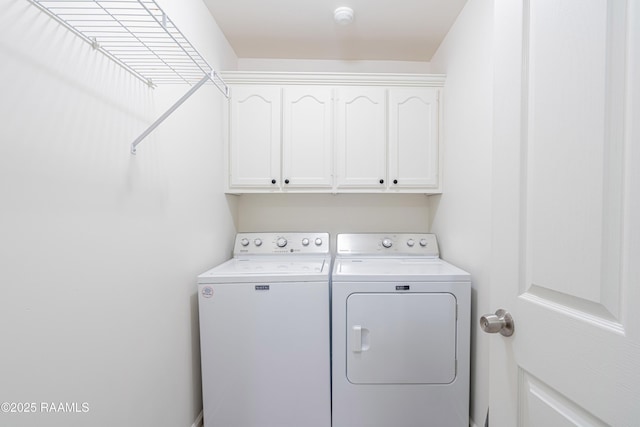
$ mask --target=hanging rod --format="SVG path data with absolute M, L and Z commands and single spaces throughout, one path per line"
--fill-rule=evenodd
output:
M 199 88 L 207 82 L 212 82 L 225 96 L 229 98 L 229 87 L 179 30 L 154 0 L 28 0 L 48 15 L 152 88 L 160 84 L 186 83 L 194 86 L 189 91 L 132 143 L 131 152 L 135 155 L 136 145 L 154 129 Z

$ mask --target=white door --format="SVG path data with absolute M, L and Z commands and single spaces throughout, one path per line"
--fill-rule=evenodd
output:
M 480 310 L 507 309 L 513 316 L 516 328 L 513 337 L 491 336 L 490 426 L 495 427 L 530 426 L 640 426 L 640 2 L 617 0 L 499 0 L 495 2 L 495 55 L 494 128 L 492 204 L 494 216 L 492 227 L 492 306 Z
M 250 86 L 235 86 L 231 88 L 230 111 L 230 136 L 229 183 L 231 188 L 246 187 L 264 187 L 277 189 L 281 186 L 280 177 L 281 112 L 281 88 L 273 86 L 267 86 L 254 85 Z
M 337 176 L 337 188 L 375 188 L 384 189 L 386 185 L 387 144 L 386 135 L 386 89 L 381 87 L 342 87 L 337 90 L 336 140 Z
M 389 90 L 389 185 L 390 189 L 401 188 L 437 188 L 439 183 L 439 89 L 433 88 L 395 88 Z
M 283 120 L 282 177 L 285 189 L 296 187 L 318 187 L 331 188 L 333 183 L 332 156 L 333 129 L 332 116 L 332 88 L 324 86 L 291 86 L 283 88 Z

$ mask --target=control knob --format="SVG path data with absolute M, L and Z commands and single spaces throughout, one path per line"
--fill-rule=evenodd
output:
M 276 243 L 278 247 L 282 248 L 286 246 L 288 242 L 287 241 L 285 238 L 281 237 L 277 239 Z
M 383 247 L 388 248 L 390 248 L 392 246 L 392 242 L 391 239 L 385 238 L 382 242 Z
M 422 247 L 426 247 L 428 243 L 429 242 L 425 239 L 421 239 L 420 242 L 420 244 Z
M 249 240 L 246 238 L 242 238 L 240 241 L 241 245 L 246 247 L 247 246 L 249 245 Z
M 255 246 L 257 246 L 257 247 L 261 246 L 263 242 L 262 241 L 260 238 L 256 238 L 254 241 Z
M 307 246 L 308 246 L 310 242 L 308 238 L 303 238 L 302 241 L 302 245 L 306 247 Z
M 407 242 L 407 246 L 412 247 L 414 246 L 415 242 L 413 239 L 409 239 Z
M 315 243 L 316 246 L 321 246 L 323 242 L 324 241 L 320 238 L 316 238 L 314 243 Z

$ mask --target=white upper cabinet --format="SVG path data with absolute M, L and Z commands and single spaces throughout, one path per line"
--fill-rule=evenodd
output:
M 386 181 L 386 90 L 382 87 L 357 87 L 342 87 L 337 89 L 336 146 L 337 177 L 336 184 L 337 189 L 375 188 L 384 189 Z
M 293 86 L 283 88 L 282 180 L 284 189 L 306 187 L 331 189 L 333 184 L 333 165 L 332 160 L 333 124 L 332 91 L 331 87 Z
M 232 142 L 229 147 L 229 188 L 280 188 L 281 101 L 281 88 L 274 86 L 251 85 L 253 86 L 235 86 L 231 88 L 230 115 L 230 126 L 229 137 Z
M 440 98 L 445 77 L 441 75 L 267 73 L 250 72 L 233 72 L 222 75 L 231 88 L 228 146 L 228 193 L 274 192 L 314 192 L 337 193 L 395 192 L 436 194 L 441 192 L 439 130 L 441 105 Z
M 391 188 L 439 188 L 439 148 L 438 139 L 439 101 L 439 89 L 431 88 L 390 89 L 388 94 L 389 106 L 389 138 L 388 142 L 389 150 L 389 179 Z

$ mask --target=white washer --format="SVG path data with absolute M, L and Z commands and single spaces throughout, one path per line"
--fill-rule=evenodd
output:
M 338 234 L 337 251 L 332 277 L 332 427 L 463 427 L 469 426 L 470 277 L 468 273 L 440 259 L 436 238 L 434 234 Z
M 239 233 L 236 237 L 234 258 L 198 276 L 198 288 L 202 369 L 204 426 L 209 427 L 327 427 L 331 426 L 330 405 L 330 354 L 329 281 L 331 264 L 328 233 Z

